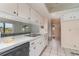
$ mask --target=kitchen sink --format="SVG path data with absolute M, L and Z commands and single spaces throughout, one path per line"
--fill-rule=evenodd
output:
M 24 36 L 35 37 L 40 36 L 42 34 L 27 34 Z

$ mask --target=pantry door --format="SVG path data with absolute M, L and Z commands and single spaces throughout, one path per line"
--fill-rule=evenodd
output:
M 67 48 L 79 50 L 79 20 L 72 20 L 70 21 L 66 21 L 62 23 L 61 24 L 61 39 L 62 45 L 61 43 L 62 47 Z

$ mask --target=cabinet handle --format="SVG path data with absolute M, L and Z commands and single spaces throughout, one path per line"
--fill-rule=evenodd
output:
M 18 12 L 17 15 L 18 17 Z
M 42 43 L 41 41 L 40 44 Z
M 16 14 L 16 11 L 12 12 L 15 14 Z
M 36 47 L 32 48 L 35 49 L 36 49 Z
M 31 45 L 35 44 L 33 43 L 35 42 L 31 43 Z
M 76 45 L 73 46 L 76 47 Z
M 68 30 L 71 31 L 71 29 Z

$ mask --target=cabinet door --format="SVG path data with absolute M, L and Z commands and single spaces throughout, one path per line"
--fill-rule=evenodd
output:
M 0 3 L 0 11 L 6 12 L 7 13 L 15 15 L 14 14 L 16 15 L 17 13 L 17 4 L 15 3 Z
M 79 16 L 79 11 L 77 10 L 78 11 L 74 10 L 76 11 L 71 11 L 68 13 L 64 13 L 66 14 L 62 15 L 61 20 L 62 18 L 62 21 L 74 20 L 79 19 L 79 18 L 78 14 Z
M 48 34 L 44 34 L 44 46 L 45 44 L 44 48 L 47 44 L 48 46 Z
M 68 48 L 75 49 L 79 50 L 79 20 L 74 20 L 76 21 L 68 21 L 61 23 L 61 41 L 62 47 Z
M 29 22 L 29 18 L 28 20 L 29 14 L 29 6 L 23 3 L 18 4 L 19 8 L 18 9 L 18 16 L 23 18 L 22 21 L 27 22 Z
M 35 10 L 31 9 L 31 23 L 38 25 L 39 23 L 39 18 L 37 12 Z
M 41 52 L 41 46 L 42 48 L 41 43 L 42 45 L 40 38 L 40 37 L 35 40 L 30 42 L 30 55 L 33 56 L 39 56 Z

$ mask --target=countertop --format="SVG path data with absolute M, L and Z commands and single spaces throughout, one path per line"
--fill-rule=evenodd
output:
M 27 42 L 29 42 L 36 39 L 37 38 L 38 38 L 42 35 L 35 37 L 30 37 L 23 35 L 19 35 L 15 36 L 12 36 L 8 37 L 0 38 L 0 53 L 4 52 L 15 47 Z M 13 41 L 8 43 L 4 43 L 4 41 L 7 39 L 12 39 Z

